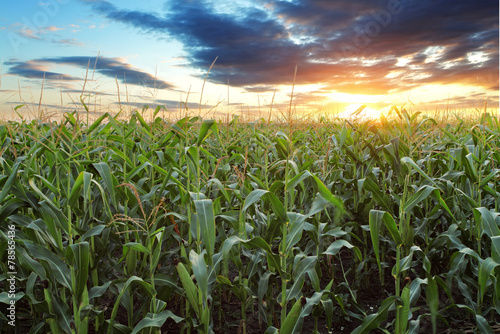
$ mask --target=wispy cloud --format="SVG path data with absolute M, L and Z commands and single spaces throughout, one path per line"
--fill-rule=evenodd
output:
M 50 41 L 52 42 L 52 43 L 65 45 L 70 46 L 78 46 L 82 47 L 86 45 L 82 42 L 75 39 L 54 39 Z
M 37 31 L 27 28 L 23 29 L 21 29 L 17 31 L 18 34 L 23 37 L 29 39 L 41 40 L 41 39 L 39 31 Z
M 446 84 L 451 83 L 481 85 L 492 90 L 498 87 L 498 0 L 486 0 L 479 3 L 466 0 L 421 1 L 343 0 L 334 1 L 316 0 L 276 1 L 259 1 L 252 7 L 233 8 L 235 14 L 223 13 L 210 1 L 167 2 L 163 13 L 121 9 L 108 1 L 92 0 L 86 2 L 96 11 L 110 20 L 124 23 L 146 32 L 169 36 L 183 43 L 191 67 L 205 70 L 218 55 L 218 60 L 209 77 L 213 81 L 243 87 L 252 92 L 254 86 L 271 86 L 292 83 L 295 65 L 299 67 L 298 84 L 321 83 L 326 89 L 349 93 L 379 94 L 400 91 L 423 84 Z M 470 52 L 480 52 L 482 56 L 471 62 Z M 398 65 L 403 58 L 409 60 L 405 67 Z
M 63 28 L 54 26 L 48 26 L 50 27 L 46 27 L 45 30 L 47 31 L 54 32 L 62 30 L 64 30 L 67 28 Z
M 154 101 L 150 103 L 146 102 L 132 102 L 126 103 L 127 105 L 138 108 L 142 108 L 148 106 L 150 110 L 154 110 L 156 106 L 162 106 L 166 108 L 168 112 L 173 112 L 186 108 L 193 110 L 200 108 L 200 104 L 192 102 L 185 103 L 184 101 L 180 101 L 163 99 L 159 99 Z M 205 110 L 210 109 L 214 107 L 213 105 L 202 105 L 201 109 Z M 117 105 L 121 103 L 115 101 L 113 104 Z M 125 104 L 124 102 L 120 104 Z
M 10 25 L 8 28 L 3 28 L 9 30 L 14 33 L 24 38 L 32 40 L 43 41 L 55 44 L 73 46 L 77 46 L 82 47 L 86 45 L 82 42 L 72 38 L 62 38 L 57 32 L 68 29 L 67 28 L 54 26 L 40 27 L 35 28 L 35 29 L 25 26 L 20 23 Z
M 24 25 L 20 23 L 16 23 L 12 24 L 8 27 L 10 31 L 20 35 L 25 38 L 32 39 L 40 40 L 44 39 L 44 35 L 51 33 L 67 29 L 65 28 L 53 26 L 41 27 L 36 27 L 36 29 Z

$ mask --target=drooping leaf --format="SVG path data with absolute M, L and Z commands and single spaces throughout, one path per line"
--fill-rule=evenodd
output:
M 165 310 L 158 314 L 150 314 L 137 323 L 133 330 L 131 334 L 137 334 L 142 330 L 146 328 L 161 328 L 166 321 L 166 320 L 171 319 L 177 323 L 179 323 L 185 319 L 180 317 L 174 314 L 169 310 Z
M 378 328 L 382 322 L 386 320 L 389 308 L 394 305 L 397 298 L 395 295 L 390 297 L 386 298 L 378 309 L 376 313 L 366 316 L 363 320 L 362 324 L 355 329 L 350 333 L 355 334 L 363 334 L 368 333 L 372 330 Z

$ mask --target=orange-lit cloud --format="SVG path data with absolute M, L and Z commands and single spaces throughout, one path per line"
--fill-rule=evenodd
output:
M 489 89 L 498 89 L 498 1 L 487 0 L 480 3 L 468 1 L 404 1 L 392 0 L 386 1 L 350 0 L 328 1 L 323 0 L 265 1 L 249 6 L 235 7 L 232 14 L 220 9 L 214 1 L 183 2 L 165 6 L 166 13 L 121 9 L 107 1 L 87 1 L 94 10 L 110 20 L 124 23 L 141 30 L 173 37 L 184 44 L 191 67 L 206 69 L 217 55 L 218 60 L 210 75 L 210 81 L 244 87 L 249 91 L 265 87 L 272 90 L 275 85 L 291 84 L 294 66 L 299 67 L 298 84 L 321 83 L 328 89 L 346 93 L 373 94 L 391 93 L 427 84 L 473 84 Z

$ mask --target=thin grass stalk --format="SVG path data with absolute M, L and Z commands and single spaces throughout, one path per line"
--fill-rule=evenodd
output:
M 191 250 L 193 239 L 192 241 L 191 226 L 192 222 L 191 211 L 191 201 L 189 192 L 191 187 L 191 172 L 189 166 L 186 171 L 187 177 L 186 192 L 187 190 L 187 217 L 188 223 L 186 227 L 188 236 L 188 248 L 185 254 L 189 254 Z M 190 304 L 185 299 L 185 306 L 186 318 L 190 312 Z M 187 326 L 186 332 L 189 334 L 191 333 L 191 328 Z M 187 138 L 185 138 L 185 144 L 183 147 L 187 147 Z M 184 132 L 188 133 L 186 127 Z M 185 154 L 182 151 L 181 155 L 182 156 Z M 182 150 L 182 147 L 180 149 Z M 187 157 L 186 160 L 187 162 Z
M 287 269 L 287 257 L 288 255 L 286 251 L 287 247 L 286 246 L 287 235 L 289 222 L 287 221 L 282 227 L 282 238 L 281 261 L 281 268 L 283 272 L 282 282 L 281 315 L 281 327 L 284 323 L 287 315 L 287 305 L 286 290 L 288 281 L 286 277 Z M 289 162 L 291 155 L 290 151 L 292 146 L 291 138 L 292 134 L 292 107 L 293 95 L 295 84 L 297 69 L 297 65 L 295 69 L 289 108 L 288 119 L 288 143 L 286 160 L 285 169 L 285 178 L 284 201 L 284 208 L 287 213 L 289 209 L 289 194 L 288 190 L 289 174 L 289 168 L 290 170 Z

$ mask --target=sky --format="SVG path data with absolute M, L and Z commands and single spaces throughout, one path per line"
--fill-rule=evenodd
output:
M 290 103 L 301 113 L 349 113 L 366 104 L 366 111 L 377 112 L 387 110 L 394 105 L 425 112 L 446 111 L 457 112 L 499 107 L 499 2 L 495 0 L 294 0 L 284 1 L 248 0 L 155 0 L 142 2 L 126 0 L 24 0 L 0 2 L 0 117 L 10 118 L 16 106 L 25 105 L 15 111 L 25 117 L 41 112 L 54 113 L 83 109 L 83 103 L 95 115 L 108 111 L 142 109 L 144 105 L 165 107 L 164 112 L 212 115 L 238 114 L 263 116 L 270 112 L 285 113 Z

